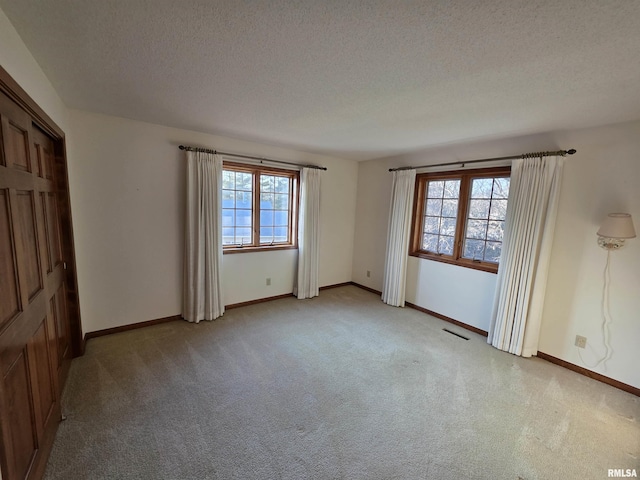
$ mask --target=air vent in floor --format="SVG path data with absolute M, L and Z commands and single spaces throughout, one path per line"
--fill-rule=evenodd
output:
M 456 336 L 465 340 L 469 340 L 469 338 L 464 336 L 460 334 L 447 329 L 448 328 L 443 328 L 444 331 L 451 334 Z

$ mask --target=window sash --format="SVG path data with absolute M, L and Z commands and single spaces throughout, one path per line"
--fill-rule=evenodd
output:
M 234 253 L 244 251 L 290 248 L 297 248 L 297 216 L 299 193 L 299 175 L 298 171 L 251 165 L 224 161 L 223 166 L 223 171 L 246 173 L 251 174 L 251 198 L 250 205 L 246 208 L 245 201 L 240 209 L 234 202 L 234 208 L 223 208 L 223 210 L 234 210 L 233 225 L 235 235 L 237 228 L 248 228 L 250 232 L 248 242 L 237 241 L 232 244 L 223 244 L 223 253 Z M 261 215 L 264 212 L 280 212 L 286 212 L 287 224 L 285 234 L 285 240 L 265 242 L 261 241 Z M 263 192 L 261 181 L 264 176 L 268 176 L 288 179 L 288 187 L 286 192 Z M 266 208 L 262 207 L 261 202 L 264 193 L 272 193 L 287 197 L 287 208 Z M 236 210 L 250 211 L 250 225 L 244 225 L 238 226 L 236 220 Z M 223 218 L 223 229 L 232 227 L 226 224 Z M 223 188 L 223 192 L 231 190 Z
M 469 205 L 464 228 L 463 241 L 460 254 L 464 258 L 476 261 L 480 255 L 480 260 L 489 263 L 499 264 L 494 258 L 501 256 L 504 225 L 506 218 L 508 187 L 506 192 L 496 193 L 496 188 L 504 188 L 504 182 L 499 180 L 510 179 L 506 176 L 498 176 L 484 177 L 472 176 L 470 180 Z M 476 179 L 481 186 L 481 180 L 491 180 L 491 188 L 489 193 L 481 192 L 474 193 L 474 187 Z M 480 230 L 484 229 L 483 235 L 472 236 L 469 230 L 471 225 L 476 225 Z M 488 253 L 500 249 L 498 254 L 488 258 Z M 476 245 L 475 252 L 468 253 L 470 245 Z M 474 209 L 474 203 L 480 207 Z M 483 209 L 487 213 L 482 213 Z
M 258 182 L 260 185 L 260 207 L 258 229 L 258 233 L 259 237 L 257 241 L 261 245 L 268 245 L 291 244 L 291 225 L 293 220 L 292 215 L 292 203 L 294 182 L 292 177 L 289 175 L 261 172 Z M 269 177 L 273 178 L 274 184 L 272 189 L 264 189 L 263 177 Z M 286 191 L 276 185 L 277 179 L 284 179 L 288 180 L 287 182 Z M 265 238 L 267 229 L 271 228 L 271 241 L 263 242 L 263 227 L 265 230 Z M 272 203 L 272 208 L 265 208 L 262 204 L 264 198 L 273 198 Z M 284 231 L 284 240 L 276 241 L 276 228 L 280 232 Z M 263 222 L 263 213 L 270 213 L 272 218 L 271 222 Z M 286 209 L 281 206 L 278 209 L 278 200 L 282 201 L 286 198 Z
M 496 167 L 498 168 L 478 169 L 463 171 L 453 171 L 418 174 L 415 196 L 410 255 L 458 265 L 490 272 L 497 272 L 499 263 L 492 261 L 487 261 L 484 257 L 480 260 L 465 256 L 465 248 L 467 244 L 468 222 L 475 219 L 469 218 L 472 196 L 471 188 L 473 179 L 504 178 L 510 177 L 510 167 Z M 457 213 L 455 217 L 455 230 L 453 234 L 453 247 L 451 252 L 440 252 L 423 249 L 423 239 L 427 217 L 427 202 L 429 182 L 459 180 L 460 184 Z M 482 242 L 491 242 L 495 240 L 485 238 Z M 488 223 L 494 219 L 487 219 Z M 489 200 L 487 197 L 480 200 Z M 507 200 L 501 198 L 496 200 Z

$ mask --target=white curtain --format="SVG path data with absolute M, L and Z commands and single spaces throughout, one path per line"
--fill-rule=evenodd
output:
M 413 203 L 416 173 L 414 169 L 394 171 L 387 241 L 387 246 L 382 299 L 387 304 L 404 308 L 405 302 L 406 275 Z
M 300 206 L 298 230 L 298 264 L 297 281 L 294 287 L 294 294 L 300 299 L 311 298 L 319 295 L 318 276 L 319 254 L 319 231 L 320 209 L 320 170 L 310 168 L 303 168 L 301 172 L 300 197 Z
M 512 165 L 510 187 L 503 245 L 497 281 L 496 294 L 488 340 L 496 348 L 529 358 L 537 353 L 538 343 L 551 249 L 556 219 L 564 159 L 560 157 L 545 157 L 515 160 Z
M 187 200 L 186 210 L 183 308 L 182 315 L 185 320 L 197 323 L 202 320 L 212 320 L 224 314 L 221 283 L 222 256 L 221 201 L 222 177 L 222 157 L 208 153 L 187 151 Z

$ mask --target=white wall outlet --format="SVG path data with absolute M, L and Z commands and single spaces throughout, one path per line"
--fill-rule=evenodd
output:
M 266 285 L 269 286 L 271 285 L 271 278 L 266 278 Z
M 585 348 L 586 346 L 587 338 L 583 336 L 577 335 L 576 336 L 575 341 L 575 345 L 580 348 Z
M 366 272 L 366 276 L 369 277 L 371 276 L 371 273 L 368 269 Z

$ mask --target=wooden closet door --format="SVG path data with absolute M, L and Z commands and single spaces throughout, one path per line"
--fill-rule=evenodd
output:
M 64 274 L 58 208 L 55 186 L 53 141 L 33 124 L 30 116 L 4 94 L 0 94 L 1 145 L 0 154 L 0 426 L 3 447 L 0 451 L 3 480 L 40 477 L 60 418 L 60 390 L 70 357 L 69 338 L 69 323 L 66 317 Z

